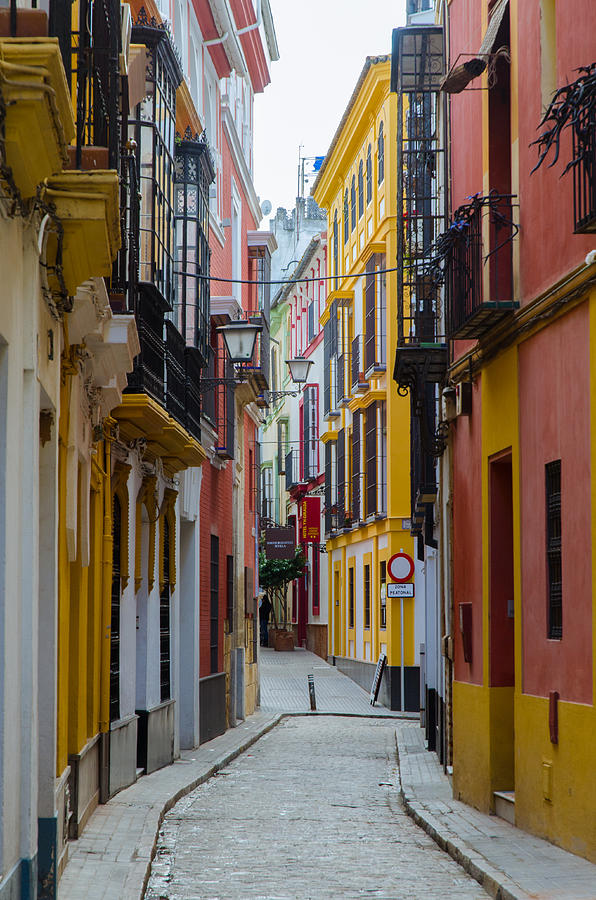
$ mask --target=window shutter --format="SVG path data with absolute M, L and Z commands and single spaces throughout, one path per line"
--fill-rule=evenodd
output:
M 365 371 L 367 371 L 376 364 L 375 305 L 375 277 L 376 255 L 374 254 L 366 264 L 365 277 Z
M 337 522 L 339 527 L 343 526 L 345 514 L 345 432 L 342 428 L 338 433 L 337 446 Z
M 377 430 L 376 426 L 377 414 L 376 403 L 372 403 L 366 410 L 365 415 L 365 427 L 366 431 L 365 440 L 366 472 L 366 516 L 376 513 L 377 488 L 377 452 L 376 444 Z
M 332 462 L 331 451 L 331 445 L 329 442 L 325 444 L 325 532 L 328 533 L 331 531 L 331 507 L 332 503 L 331 499 L 332 493 L 332 477 L 331 466 Z
M 360 443 L 360 433 L 361 413 L 358 411 L 354 413 L 352 428 L 352 517 L 354 522 L 358 522 L 360 518 L 360 506 L 361 502 L 360 489 L 361 480 Z

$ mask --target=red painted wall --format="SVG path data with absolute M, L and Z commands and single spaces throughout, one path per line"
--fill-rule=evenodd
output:
M 519 346 L 520 401 L 521 525 L 523 632 L 523 691 L 545 697 L 551 689 L 559 691 L 561 699 L 587 703 L 592 702 L 592 625 L 590 489 L 591 479 L 590 450 L 589 320 L 587 302 Z M 563 610 L 563 637 L 561 641 L 547 639 L 547 599 L 545 485 L 545 463 L 561 458 Z
M 200 677 L 210 674 L 210 535 L 216 533 L 219 537 L 219 671 L 223 670 L 223 639 L 227 600 L 226 585 L 226 556 L 233 553 L 233 484 L 235 461 L 228 461 L 224 470 L 217 469 L 208 462 L 204 462 L 201 491 L 200 585 Z M 257 228 L 242 189 L 242 180 L 233 164 L 231 153 L 222 128 L 221 132 L 222 172 L 222 218 L 231 218 L 231 179 L 233 175 L 241 200 L 241 278 L 249 278 L 248 254 L 246 232 Z M 242 500 L 244 520 L 244 549 L 243 566 L 255 569 L 255 539 L 252 533 L 254 522 L 254 498 L 249 498 L 248 448 L 252 449 L 254 455 L 255 427 L 249 416 L 244 417 L 244 458 L 246 462 L 246 491 Z M 224 232 L 225 243 L 223 247 L 212 232 L 210 236 L 211 258 L 211 274 L 220 277 L 232 277 L 232 245 L 230 229 L 226 228 Z M 232 296 L 232 283 L 212 281 L 211 296 Z M 248 308 L 249 286 L 242 285 L 242 307 Z M 252 581 L 256 588 L 257 577 L 255 573 Z
M 453 582 L 455 619 L 454 628 L 455 680 L 482 684 L 482 663 L 483 657 L 482 634 L 482 516 L 481 439 L 481 377 L 476 380 L 473 391 L 473 411 L 471 416 L 457 419 L 453 429 L 453 451 L 455 463 L 453 477 L 454 496 L 453 501 Z M 473 655 L 471 664 L 464 661 L 462 638 L 459 626 L 459 602 L 472 602 L 472 639 Z
M 587 252 L 595 247 L 594 236 L 573 235 L 573 190 L 571 174 L 560 177 L 572 151 L 569 135 L 562 141 L 560 161 L 549 170 L 548 159 L 536 173 L 529 175 L 537 160 L 536 148 L 528 145 L 538 137 L 537 127 L 541 118 L 541 103 L 540 0 L 524 0 L 518 3 L 520 62 L 519 93 L 519 114 L 520 248 L 522 261 L 522 304 L 527 303 L 582 262 Z M 557 23 L 558 88 L 576 78 L 575 68 L 596 61 L 596 32 L 594 0 L 574 0 L 572 12 L 566 4 L 557 2 Z

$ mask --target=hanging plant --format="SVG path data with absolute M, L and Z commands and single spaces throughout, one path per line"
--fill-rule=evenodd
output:
M 574 150 L 573 157 L 564 168 L 563 175 L 583 162 L 588 162 L 588 155 L 592 146 L 592 132 L 596 125 L 596 61 L 589 66 L 579 68 L 580 76 L 573 82 L 557 90 L 538 127 L 545 129 L 538 139 L 532 142 L 530 146 L 538 146 L 539 159 L 532 172 L 536 171 L 551 152 L 555 155 L 548 168 L 557 164 L 560 152 L 560 141 L 562 133 L 569 127 L 573 128 L 574 140 Z

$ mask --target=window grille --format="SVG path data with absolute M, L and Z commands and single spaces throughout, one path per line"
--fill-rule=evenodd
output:
M 364 211 L 364 186 L 363 163 L 362 159 L 359 164 L 358 173 L 358 216 L 359 220 L 363 215 Z
M 163 522 L 163 587 L 160 593 L 160 699 L 162 703 L 171 698 L 171 667 L 170 663 L 171 653 L 170 647 L 171 633 L 170 586 L 170 527 L 168 519 L 164 515 Z
M 332 518 L 332 450 L 330 442 L 325 444 L 325 481 L 324 486 L 325 508 L 325 533 L 328 534 L 331 532 Z
M 211 535 L 210 548 L 210 670 L 211 674 L 219 672 L 219 538 L 215 535 Z
M 562 639 L 562 540 L 561 517 L 561 460 L 556 460 L 545 465 L 546 501 L 546 548 L 548 579 L 548 639 Z
M 348 243 L 349 233 L 349 205 L 348 192 L 347 187 L 344 193 L 344 201 L 343 205 L 344 209 L 344 244 Z
M 356 183 L 355 176 L 352 176 L 351 189 L 351 231 L 355 230 L 356 222 Z
M 378 492 L 377 511 L 380 513 L 386 513 L 387 509 L 387 452 L 386 429 L 386 401 L 379 401 L 377 405 L 379 410 L 379 431 L 377 440 L 378 454 Z
M 354 568 L 350 567 L 348 571 L 348 628 L 354 628 L 355 611 L 354 572 Z
M 122 513 L 119 498 L 115 495 L 113 501 L 112 585 L 111 598 L 110 649 L 110 722 L 120 719 L 120 618 L 121 596 L 121 577 L 120 573 L 121 555 L 121 535 Z
M 367 150 L 366 171 L 366 198 L 367 206 L 372 200 L 372 184 L 373 180 L 372 171 L 372 149 L 370 143 Z

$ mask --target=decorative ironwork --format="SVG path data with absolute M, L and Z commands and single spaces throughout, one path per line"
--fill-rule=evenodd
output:
M 152 285 L 141 284 L 136 303 L 135 315 L 140 345 L 140 354 L 136 357 L 132 374 L 128 376 L 128 384 L 126 391 L 134 393 L 146 392 L 159 402 L 163 404 L 164 398 L 165 365 L 164 314 L 169 308 L 160 293 L 154 289 Z
M 590 65 L 576 70 L 581 74 L 575 81 L 557 90 L 538 127 L 545 129 L 538 139 L 531 144 L 537 146 L 539 157 L 532 173 L 537 170 L 552 152 L 553 158 L 549 167 L 555 166 L 559 158 L 561 136 L 567 128 L 572 128 L 572 158 L 565 166 L 562 175 L 572 170 L 574 177 L 574 213 L 576 233 L 596 232 L 596 61 Z
M 476 195 L 466 204 L 458 208 L 449 227 L 436 243 L 430 265 L 431 283 L 443 272 L 446 284 L 446 318 L 447 332 L 450 339 L 480 338 L 520 305 L 513 297 L 512 243 L 519 231 L 512 214 L 514 196 L 491 191 L 487 196 Z M 488 285 L 485 286 L 485 268 L 488 264 Z M 488 236 L 488 252 L 485 251 Z
M 209 224 L 209 186 L 215 177 L 215 173 L 208 143 L 192 136 L 191 130 L 187 128 L 183 140 L 176 134 L 175 178 L 176 276 L 173 318 L 189 346 L 195 347 L 201 354 L 204 367 L 207 363 L 210 328 L 209 304 L 210 300 L 209 279 L 205 277 L 210 272 L 210 250 L 208 242 Z
M 300 483 L 300 458 L 298 450 L 291 450 L 286 454 L 285 461 L 285 483 L 287 491 Z
M 186 375 L 185 340 L 171 321 L 166 320 L 165 324 L 166 342 L 166 379 L 165 390 L 166 410 L 181 424 L 186 426 Z

